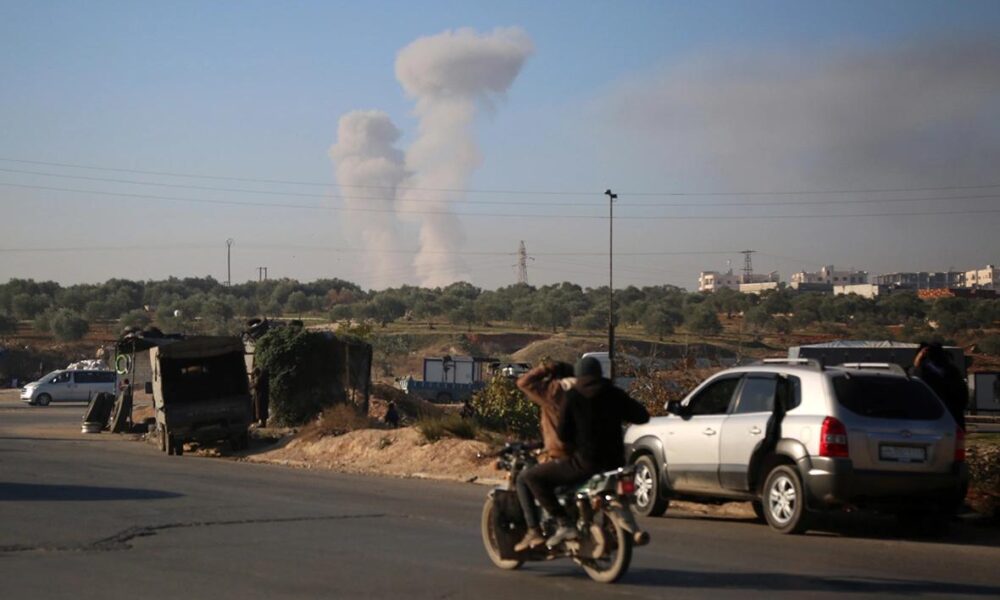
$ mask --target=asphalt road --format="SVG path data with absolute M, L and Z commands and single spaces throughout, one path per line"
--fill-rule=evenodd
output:
M 511 573 L 494 568 L 483 553 L 478 526 L 484 486 L 349 475 L 204 458 L 164 456 L 152 445 L 105 434 L 84 436 L 78 432 L 82 406 L 25 407 L 7 395 L 0 396 L 0 597 L 13 599 L 60 598 L 239 598 L 600 598 L 869 596 L 1000 597 L 1000 530 L 959 522 L 943 540 L 900 539 L 892 522 L 872 517 L 833 519 L 825 531 L 803 536 L 781 536 L 752 521 L 678 515 L 642 521 L 654 538 L 649 546 L 636 549 L 631 571 L 613 587 L 593 583 L 570 561 L 531 564 Z

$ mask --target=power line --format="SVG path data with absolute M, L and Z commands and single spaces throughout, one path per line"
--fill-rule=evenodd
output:
M 100 177 L 95 177 L 16 169 L 0 168 L 0 172 L 66 179 L 166 188 L 290 197 L 298 197 L 343 200 L 349 201 L 360 200 L 368 200 L 399 203 L 431 203 L 439 205 L 448 201 L 426 198 L 398 198 L 390 196 L 369 196 L 345 195 L 329 193 L 311 193 L 217 187 Z M 620 202 L 619 206 L 636 207 L 740 207 L 763 206 L 825 206 L 837 204 L 868 204 L 987 199 L 997 198 L 996 194 L 958 196 L 902 198 L 829 199 L 817 201 L 798 201 L 792 200 L 740 202 Z M 514 205 L 539 206 L 537 201 L 463 199 L 455 203 L 462 204 L 493 205 Z M 576 202 L 545 202 L 543 206 L 547 207 L 562 206 L 602 206 L 597 203 L 583 203 Z
M 448 251 L 423 251 L 419 249 L 385 250 L 328 246 L 309 246 L 285 244 L 256 244 L 252 243 L 241 244 L 248 250 L 286 250 L 302 252 L 358 253 L 377 255 L 389 254 L 414 255 L 421 253 L 430 255 L 457 256 L 509 257 L 516 256 L 516 252 L 502 251 L 476 251 L 470 250 Z M 217 248 L 212 244 L 141 244 L 143 245 L 39 247 L 0 247 L 0 252 L 9 253 L 40 253 L 148 251 L 161 252 L 165 250 L 209 250 Z M 618 252 L 618 256 L 684 256 L 725 255 L 737 253 L 739 251 L 651 251 L 649 252 Z M 597 256 L 604 257 L 607 253 L 593 252 L 543 252 L 533 253 L 532 257 L 578 257 Z
M 450 215 L 462 217 L 515 218 L 587 219 L 593 220 L 605 218 L 599 215 L 517 213 L 483 213 L 455 212 L 448 210 L 402 210 L 361 207 L 327 206 L 256 202 L 210 199 L 198 199 L 169 196 L 88 190 L 19 184 L 0 182 L 0 186 L 28 189 L 117 197 L 162 200 L 203 204 L 289 209 L 314 210 L 342 212 L 361 212 L 405 214 L 427 214 Z M 832 213 L 816 215 L 759 215 L 675 216 L 659 215 L 641 216 L 629 215 L 616 217 L 621 220 L 655 220 L 674 221 L 697 220 L 768 220 L 895 217 L 988 214 L 999 213 L 1000 209 L 976 209 L 972 210 L 954 210 L 886 213 Z M 1000 199 L 1000 196 L 984 196 L 990 199 Z
M 667 192 L 641 191 L 619 192 L 625 196 L 762 196 L 803 195 L 920 192 L 1000 188 L 1000 183 L 923 187 L 819 189 L 754 191 L 673 191 Z M 311 186 L 331 186 L 330 182 L 237 177 L 121 168 L 0 157 L 0 161 L 18 163 L 112 172 L 119 172 L 149 175 L 214 180 L 237 181 L 260 183 Z M 353 184 L 355 185 L 338 185 L 346 188 L 427 191 L 457 193 L 484 194 L 582 196 L 598 197 L 605 194 L 583 191 L 529 190 L 517 189 L 431 188 L 430 187 L 386 186 Z

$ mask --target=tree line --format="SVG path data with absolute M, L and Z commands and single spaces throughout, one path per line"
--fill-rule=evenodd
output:
M 470 328 L 500 323 L 553 332 L 569 328 L 594 331 L 606 330 L 608 315 L 608 287 L 585 288 L 570 282 L 540 286 L 515 284 L 488 291 L 463 281 L 434 289 L 409 286 L 366 291 L 354 283 L 339 279 L 323 279 L 305 283 L 286 278 L 228 286 L 209 277 L 140 281 L 113 279 L 103 283 L 63 286 L 55 282 L 12 279 L 0 286 L 0 335 L 11 334 L 21 321 L 30 321 L 35 328 L 66 340 L 81 338 L 92 322 L 118 322 L 124 327 L 156 326 L 163 330 L 211 333 L 238 333 L 247 318 L 257 316 L 294 318 L 306 316 L 324 317 L 334 321 L 366 321 L 382 326 L 402 320 L 431 327 L 444 323 Z M 675 286 L 661 285 L 615 289 L 616 324 L 642 328 L 649 335 L 661 338 L 681 327 L 695 334 L 710 335 L 722 332 L 722 320 L 740 315 L 747 334 L 780 333 L 814 326 L 834 332 L 848 326 L 853 334 L 876 338 L 926 338 L 934 334 L 955 335 L 964 331 L 991 328 L 1000 317 L 1000 299 L 943 298 L 928 302 L 902 291 L 869 300 L 855 295 L 838 296 L 781 289 L 754 296 L 726 289 L 711 294 L 693 293 Z M 888 327 L 903 328 L 894 333 Z

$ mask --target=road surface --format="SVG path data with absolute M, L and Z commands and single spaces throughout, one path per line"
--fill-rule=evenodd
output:
M 960 522 L 941 540 L 900 539 L 891 522 L 876 518 L 835 519 L 825 531 L 803 536 L 781 536 L 752 521 L 679 515 L 642 521 L 654 538 L 649 546 L 636 549 L 631 570 L 618 585 L 594 584 L 570 561 L 531 564 L 511 573 L 494 568 L 483 553 L 478 526 L 485 486 L 347 475 L 189 456 L 167 458 L 152 445 L 105 434 L 85 436 L 78 432 L 83 406 L 26 407 L 7 392 L 0 399 L 0 597 L 13 599 L 60 598 L 226 599 L 287 598 L 533 598 L 842 597 L 847 596 L 1000 597 L 1000 530 Z

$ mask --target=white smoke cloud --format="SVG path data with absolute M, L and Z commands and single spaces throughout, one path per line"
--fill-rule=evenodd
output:
M 461 198 L 456 192 L 426 190 L 457 190 L 467 186 L 470 175 L 481 163 L 472 128 L 477 112 L 482 109 L 491 110 L 504 95 L 533 51 L 532 41 L 520 28 L 498 28 L 491 33 L 479 34 L 470 29 L 460 29 L 418 39 L 401 50 L 396 59 L 396 75 L 405 92 L 416 101 L 415 113 L 419 120 L 418 136 L 406 152 L 406 168 L 415 175 L 406 182 L 408 186 L 423 189 L 410 192 L 401 189 L 403 199 L 417 197 L 429 202 L 422 206 L 442 213 L 423 215 L 420 232 L 420 253 L 414 258 L 414 265 L 422 284 L 433 287 L 468 278 L 458 252 L 464 239 L 458 219 L 447 211 L 451 202 Z
M 394 146 L 402 134 L 384 111 L 351 111 L 339 119 L 337 141 L 328 152 L 335 165 L 335 176 L 341 188 L 341 194 L 346 197 L 345 204 L 350 208 L 370 207 L 390 210 L 394 209 L 397 187 L 406 177 L 403 152 Z M 399 252 L 396 216 L 391 212 L 366 212 L 357 222 L 364 222 L 360 234 L 361 240 L 372 252 L 363 255 L 367 267 L 378 287 L 392 285 L 400 274 L 404 258 Z M 349 237 L 356 237 L 358 233 L 352 226 L 347 232 Z
M 386 253 L 396 249 L 398 215 L 417 208 L 431 212 L 420 215 L 419 252 L 412 262 L 420 284 L 430 288 L 469 278 L 459 254 L 464 237 L 458 219 L 450 210 L 451 203 L 462 198 L 460 190 L 466 187 L 473 171 L 482 163 L 472 130 L 478 112 L 491 110 L 501 101 L 534 48 L 529 36 L 520 28 L 500 28 L 481 34 L 466 28 L 417 39 L 397 53 L 395 73 L 406 94 L 416 101 L 414 113 L 419 121 L 417 137 L 404 154 L 394 146 L 401 134 L 386 114 L 378 111 L 355 111 L 340 118 L 337 143 L 329 150 L 336 167 L 336 177 L 346 196 L 382 194 L 400 200 L 420 200 L 420 204 L 408 203 L 398 213 L 366 213 L 363 217 L 365 242 L 380 253 L 371 257 L 375 273 L 382 284 L 392 283 L 390 272 L 399 280 L 399 255 Z M 348 206 L 366 206 L 372 201 L 348 200 Z M 347 186 L 383 186 L 381 190 L 367 190 Z M 395 207 L 396 203 L 376 202 L 378 206 Z

